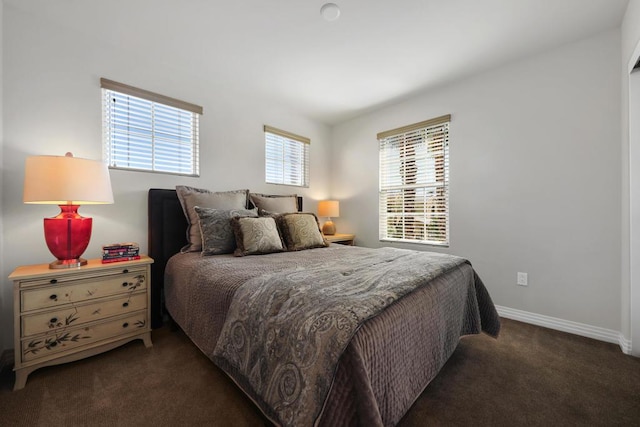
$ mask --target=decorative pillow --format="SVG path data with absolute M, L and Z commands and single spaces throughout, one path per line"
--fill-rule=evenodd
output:
M 223 210 L 207 208 L 196 206 L 195 210 L 199 217 L 199 224 L 201 232 L 202 248 L 202 256 L 233 253 L 236 248 L 236 242 L 234 233 L 230 220 L 234 217 L 258 217 L 257 209 L 248 210 L 244 209 L 238 210 Z
M 248 195 L 249 190 L 240 190 L 220 192 L 212 192 L 208 190 L 185 186 L 176 186 L 176 191 L 188 223 L 187 234 L 187 238 L 188 244 L 180 250 L 183 252 L 195 252 L 201 250 L 201 233 L 199 227 L 199 217 L 195 210 L 195 206 L 225 210 L 238 209 L 247 209 Z
M 329 244 L 323 237 L 320 231 L 318 220 L 314 213 L 288 213 L 278 216 L 278 224 L 288 251 L 295 251 L 328 246 Z
M 231 221 L 236 239 L 237 248 L 234 253 L 235 256 L 241 256 L 255 254 L 263 254 L 277 252 L 281 252 L 285 250 L 283 243 L 279 234 L 275 219 L 271 217 L 233 217 Z
M 281 213 L 298 212 L 297 195 L 268 195 L 264 194 L 250 193 L 249 197 L 254 206 L 261 210 L 267 211 L 271 213 Z
M 276 223 L 277 221 L 277 217 L 281 215 L 281 213 L 273 212 L 265 210 L 260 208 L 255 208 L 258 209 L 258 215 L 261 216 L 270 216 L 276 218 Z

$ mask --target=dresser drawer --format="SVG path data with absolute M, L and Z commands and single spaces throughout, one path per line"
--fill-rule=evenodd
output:
M 30 339 L 26 339 L 21 342 L 22 360 L 24 362 L 46 357 L 71 350 L 77 349 L 84 346 L 113 338 L 119 338 L 128 334 L 134 334 L 141 330 L 148 330 L 148 320 L 146 311 L 142 311 L 128 316 L 124 316 L 116 319 L 83 327 L 69 328 L 65 330 L 61 330 Z
M 97 278 L 76 281 L 60 285 L 49 285 L 20 291 L 21 303 L 21 308 L 23 312 L 60 306 L 67 304 L 73 304 L 102 297 L 120 294 L 124 294 L 147 288 L 145 271 L 136 271 L 138 272 L 123 273 Z
M 98 270 L 94 268 L 75 270 L 54 270 L 48 269 L 47 274 L 41 276 L 31 277 L 19 281 L 20 287 L 22 289 L 30 288 L 43 285 L 64 285 L 70 282 L 87 281 L 85 280 L 97 279 L 99 280 L 105 277 L 123 274 L 145 274 L 146 268 L 141 265 L 127 265 L 125 266 L 116 266 L 109 268 L 101 268 Z M 103 267 L 105 265 L 99 264 Z
M 144 292 L 118 298 L 103 299 L 96 302 L 91 302 L 76 306 L 68 306 L 65 308 L 55 308 L 49 311 L 37 314 L 25 315 L 22 318 L 22 336 L 25 337 L 58 329 L 78 326 L 90 322 L 109 317 L 121 315 L 144 309 L 147 307 L 147 296 Z

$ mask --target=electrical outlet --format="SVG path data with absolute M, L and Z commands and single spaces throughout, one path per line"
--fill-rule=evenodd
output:
M 518 272 L 517 275 L 517 285 L 524 286 L 528 286 L 528 274 L 523 272 Z

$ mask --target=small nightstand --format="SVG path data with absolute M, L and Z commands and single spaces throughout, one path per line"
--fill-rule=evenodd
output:
M 324 235 L 324 237 L 328 242 L 332 243 L 336 243 L 346 245 L 354 245 L 355 234 L 343 234 L 337 233 L 333 235 Z
M 14 301 L 15 391 L 23 388 L 30 373 L 41 367 L 70 362 L 101 353 L 136 339 L 142 339 L 146 347 L 151 347 L 150 306 L 150 269 L 153 259 L 143 255 L 140 260 L 103 264 L 100 259 L 89 260 L 86 266 L 66 270 L 49 268 L 49 264 L 31 265 L 16 268 L 8 277 L 14 282 Z

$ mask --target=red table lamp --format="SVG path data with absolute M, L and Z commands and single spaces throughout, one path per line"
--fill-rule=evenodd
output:
M 23 200 L 28 204 L 58 204 L 61 211 L 56 217 L 44 219 L 44 233 L 48 248 L 57 260 L 51 263 L 49 268 L 71 268 L 78 267 L 87 263 L 81 256 L 87 248 L 91 237 L 92 219 L 80 216 L 77 211 L 80 205 L 89 204 L 109 204 L 114 202 L 107 165 L 100 161 L 77 158 L 68 152 L 65 156 L 35 156 L 26 158 Z

